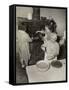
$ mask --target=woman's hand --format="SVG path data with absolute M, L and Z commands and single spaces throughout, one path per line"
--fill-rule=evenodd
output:
M 36 31 L 36 33 L 40 33 L 44 34 L 45 33 L 42 29 L 42 31 Z
M 41 49 L 45 52 L 46 45 L 44 44 L 42 44 L 41 47 Z

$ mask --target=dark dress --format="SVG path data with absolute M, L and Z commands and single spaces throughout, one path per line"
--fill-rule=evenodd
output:
M 60 46 L 59 54 L 57 58 L 59 59 L 57 60 L 60 60 L 66 58 L 66 40 L 63 45 Z M 60 37 L 58 36 L 57 41 L 59 44 L 60 38 Z

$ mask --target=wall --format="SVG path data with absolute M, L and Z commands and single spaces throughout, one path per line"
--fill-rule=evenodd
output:
M 24 17 L 24 18 L 28 17 L 28 14 L 31 13 L 32 15 L 32 11 L 33 12 L 31 7 L 16 7 L 16 17 Z

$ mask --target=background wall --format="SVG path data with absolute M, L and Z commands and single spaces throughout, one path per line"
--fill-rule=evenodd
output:
M 27 18 L 29 13 L 33 14 L 32 13 L 33 11 L 31 7 L 16 7 L 16 17 L 22 17 Z

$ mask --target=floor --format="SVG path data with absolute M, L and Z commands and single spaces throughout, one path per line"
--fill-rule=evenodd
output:
M 22 68 L 21 69 L 21 65 L 19 61 L 19 56 L 17 54 L 16 66 L 16 83 L 28 83 L 28 78 L 27 77 L 26 70 Z

